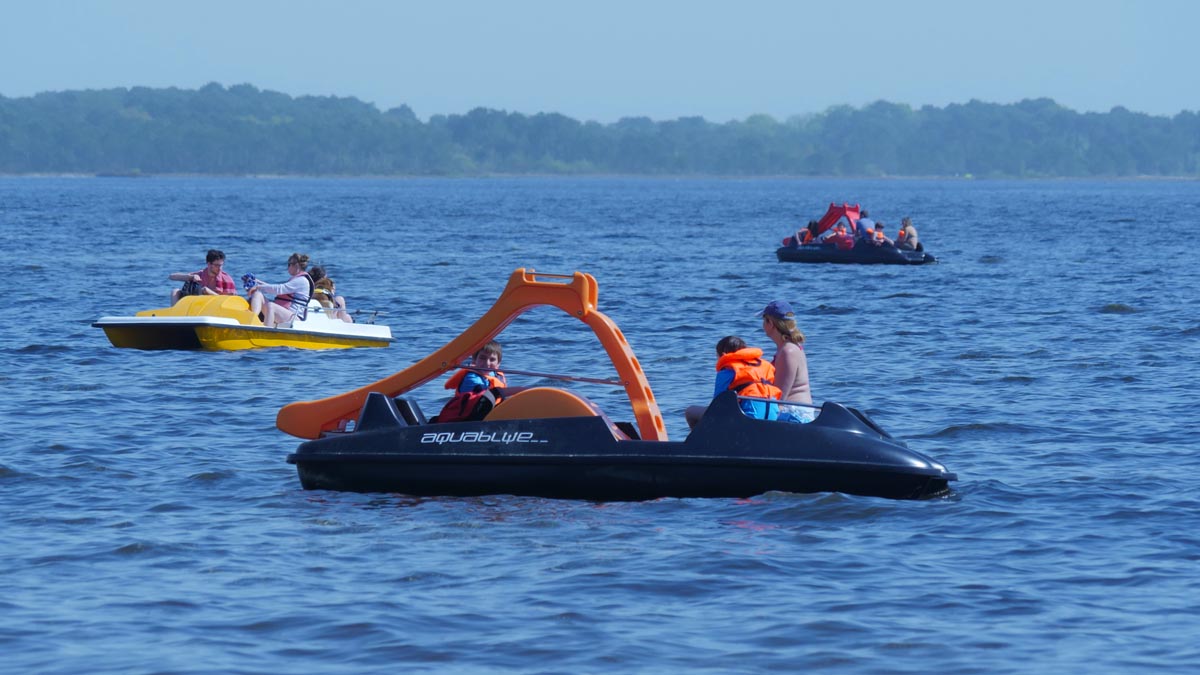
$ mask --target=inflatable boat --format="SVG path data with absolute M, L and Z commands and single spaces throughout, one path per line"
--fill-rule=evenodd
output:
M 779 262 L 918 265 L 937 262 L 936 258 L 921 248 L 914 250 L 901 248 L 887 243 L 877 245 L 854 236 L 860 216 L 859 205 L 840 204 L 830 204 L 825 215 L 818 221 L 810 243 L 801 243 L 800 233 L 784 238 L 783 244 L 775 251 Z
M 306 312 L 287 327 L 269 328 L 251 311 L 246 299 L 235 295 L 201 295 L 183 297 L 172 307 L 140 311 L 134 317 L 104 316 L 91 325 L 102 329 L 114 347 L 148 350 L 193 350 L 228 351 L 275 347 L 289 347 L 303 349 L 328 349 L 358 347 L 387 347 L 392 341 L 390 327 L 370 323 L 348 323 L 327 313 L 315 300 L 310 302 Z
M 597 310 L 597 283 L 589 274 L 549 275 L 518 268 L 493 307 L 462 335 L 408 368 L 372 384 L 328 399 L 288 404 L 277 413 L 277 428 L 305 440 L 286 460 L 295 465 L 304 489 L 399 493 L 422 496 L 471 496 L 499 494 L 602 501 L 644 500 L 665 497 L 746 497 L 769 492 L 834 492 L 902 499 L 927 498 L 947 494 L 956 474 L 887 433 L 860 410 L 827 401 L 809 423 L 754 419 L 745 415 L 732 391 L 715 398 L 695 428 L 681 441 L 670 440 L 649 384 L 625 337 L 609 318 Z M 629 400 L 635 421 L 614 422 L 591 401 L 568 390 L 552 387 L 497 390 L 501 400 L 480 420 L 434 423 L 407 392 L 453 369 L 504 329 L 518 314 L 537 306 L 554 306 L 587 324 L 601 341 Z

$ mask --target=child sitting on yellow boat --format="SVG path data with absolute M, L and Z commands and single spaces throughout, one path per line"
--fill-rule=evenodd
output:
M 352 323 L 354 318 L 346 311 L 346 305 L 344 297 L 336 295 L 336 285 L 333 279 L 327 276 L 325 271 L 321 266 L 316 266 L 309 272 L 314 280 L 314 297 L 323 308 L 330 310 L 328 314 L 333 318 L 338 318 L 345 322 Z

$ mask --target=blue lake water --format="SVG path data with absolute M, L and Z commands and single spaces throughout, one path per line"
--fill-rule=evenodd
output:
M 1194 672 L 1200 665 L 1200 411 L 1200 264 L 1184 234 L 1200 221 L 1200 186 L 1195 182 L 833 180 L 470 179 L 388 180 L 0 178 L 0 229 L 9 259 L 0 377 L 0 671 L 17 673 L 704 672 Z M 918 503 L 824 494 L 600 504 L 512 497 L 430 498 L 303 491 L 286 456 L 299 442 L 273 427 L 280 405 L 336 394 L 391 374 L 438 348 L 485 312 L 516 267 L 597 276 L 600 308 L 620 325 L 644 367 L 674 438 L 687 434 L 682 411 L 711 393 L 715 342 L 728 333 L 769 348 L 754 312 L 772 298 L 791 300 L 805 332 L 815 398 L 852 404 L 960 476 L 952 497 Z M 321 352 L 155 353 L 113 349 L 92 320 L 166 304 L 169 272 L 197 270 L 210 246 L 227 252 L 227 271 L 281 282 L 289 253 L 303 251 L 327 266 L 352 308 L 378 309 L 398 339 L 390 348 Z M 832 201 L 860 202 L 893 229 L 909 214 L 940 264 L 918 267 L 802 265 L 775 262 L 777 242 Z M 555 310 L 537 309 L 502 334 L 507 367 L 604 378 L 616 375 L 586 327 Z M 618 390 L 572 384 L 618 419 L 631 418 Z M 417 392 L 426 409 L 437 409 L 443 393 L 435 384 Z

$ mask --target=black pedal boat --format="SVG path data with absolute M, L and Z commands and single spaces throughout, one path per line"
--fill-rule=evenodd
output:
M 861 411 L 826 401 L 815 421 L 806 424 L 752 419 L 743 414 L 732 391 L 715 398 L 697 426 L 683 442 L 643 441 L 627 436 L 631 425 L 613 425 L 604 416 L 594 416 L 428 424 L 413 400 L 369 394 L 356 430 L 302 443 L 286 460 L 296 465 L 304 489 L 400 493 L 419 496 L 471 496 L 501 494 L 600 501 L 646 500 L 664 497 L 748 497 L 772 491 L 804 493 L 832 492 L 900 499 L 919 499 L 946 495 L 956 474 L 886 433 Z
M 812 422 L 758 420 L 744 415 L 734 391 L 715 397 L 695 427 L 683 441 L 672 441 L 638 358 L 616 324 L 596 308 L 599 290 L 589 274 L 549 275 L 518 268 L 492 308 L 457 338 L 404 370 L 358 389 L 320 400 L 296 402 L 283 407 L 277 415 L 277 428 L 305 440 L 286 460 L 295 465 L 304 489 L 396 493 L 418 496 L 512 495 L 600 501 L 646 500 L 667 497 L 748 497 L 769 492 L 833 492 L 900 499 L 919 499 L 945 495 L 956 476 L 938 462 L 907 447 L 857 409 L 826 401 Z M 592 380 L 623 387 L 635 420 L 615 423 L 590 400 L 557 386 L 496 390 L 500 399 L 479 421 L 430 422 L 409 392 L 454 368 L 504 329 L 516 316 L 536 306 L 555 306 L 591 327 L 618 373 L 616 380 Z M 772 402 L 777 405 L 816 408 L 805 404 Z

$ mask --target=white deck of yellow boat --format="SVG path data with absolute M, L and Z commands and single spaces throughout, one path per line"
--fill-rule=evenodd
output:
M 349 323 L 325 313 L 322 308 L 314 303 L 310 307 L 306 319 L 293 321 L 291 325 L 270 329 L 263 326 L 244 326 L 246 328 L 295 333 L 316 333 L 354 337 L 362 337 L 380 339 L 390 339 L 392 335 L 389 327 L 385 325 L 366 323 Z M 98 327 L 111 326 L 189 325 L 194 326 L 243 326 L 234 318 L 197 315 L 193 316 L 101 316 L 93 325 Z

